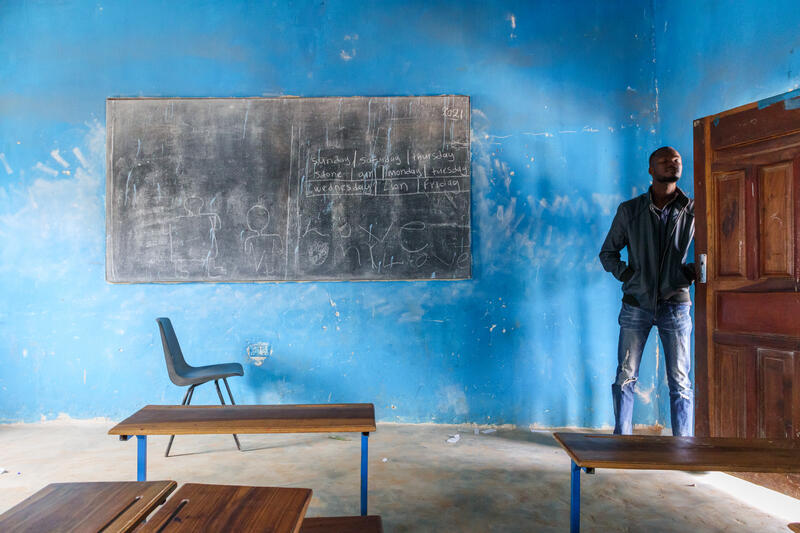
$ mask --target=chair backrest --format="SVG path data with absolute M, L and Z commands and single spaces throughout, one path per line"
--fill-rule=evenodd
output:
M 159 326 L 168 374 L 172 382 L 177 385 L 181 385 L 181 379 L 191 367 L 187 364 L 184 358 L 177 338 L 169 318 L 163 317 L 155 319 Z

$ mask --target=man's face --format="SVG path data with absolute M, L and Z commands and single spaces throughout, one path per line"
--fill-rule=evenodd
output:
M 682 171 L 682 163 L 680 154 L 675 149 L 666 149 L 656 153 L 649 169 L 649 173 L 655 181 L 663 183 L 675 183 L 680 179 Z

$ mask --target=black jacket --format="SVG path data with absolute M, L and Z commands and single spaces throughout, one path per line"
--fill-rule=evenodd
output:
M 659 221 L 649 191 L 620 205 L 598 256 L 604 268 L 622 282 L 623 302 L 654 311 L 659 300 L 667 300 L 675 302 L 690 302 L 689 288 L 694 279 L 694 263 L 686 263 L 688 252 L 694 236 L 694 202 L 679 189 L 677 197 L 673 200 L 671 214 L 667 224 L 667 236 L 663 257 L 659 253 Z M 620 259 L 620 250 L 628 246 L 628 265 Z

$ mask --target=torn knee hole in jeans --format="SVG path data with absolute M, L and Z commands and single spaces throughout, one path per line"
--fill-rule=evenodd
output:
M 637 378 L 633 377 L 628 377 L 619 385 L 621 389 L 630 384 L 635 384 L 637 380 Z

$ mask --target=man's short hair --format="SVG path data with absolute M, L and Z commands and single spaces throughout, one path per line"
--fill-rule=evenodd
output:
M 670 146 L 662 146 L 651 153 L 649 157 L 649 167 L 652 167 L 654 158 L 658 156 L 660 153 L 668 150 L 677 152 L 678 151 L 674 148 Z

